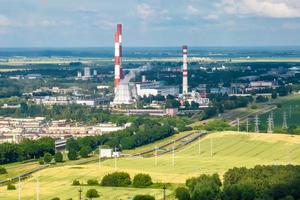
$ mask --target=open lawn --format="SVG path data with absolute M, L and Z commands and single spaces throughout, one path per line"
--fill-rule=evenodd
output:
M 300 95 L 292 95 L 290 96 L 281 98 L 276 101 L 277 102 L 281 104 L 283 106 L 280 108 L 275 108 L 277 109 L 273 110 L 274 120 L 274 125 L 276 128 L 280 128 L 282 127 L 283 119 L 283 113 L 286 112 L 287 118 L 287 124 L 288 126 L 295 125 L 299 125 L 300 123 Z M 266 113 L 260 116 L 262 126 L 267 126 L 267 122 L 266 122 L 269 115 L 269 113 Z
M 173 154 L 171 153 L 157 157 L 157 165 L 155 165 L 155 157 L 148 158 L 134 157 L 121 158 L 116 160 L 116 169 L 119 171 L 125 171 L 131 174 L 132 178 L 136 173 L 149 173 L 155 182 L 167 182 L 177 184 L 184 183 L 187 178 L 205 173 L 218 173 L 221 175 L 227 170 L 234 167 L 252 167 L 259 164 L 263 165 L 282 164 L 300 164 L 300 136 L 294 136 L 278 134 L 265 134 L 245 133 L 224 132 L 211 134 L 202 139 L 200 143 L 200 155 L 199 152 L 199 141 L 196 141 L 186 147 L 175 152 L 175 166 L 172 165 Z M 100 163 L 94 162 L 87 164 L 79 165 L 71 163 L 61 166 L 53 166 L 34 174 L 22 182 L 22 200 L 34 199 L 36 183 L 36 177 L 39 176 L 40 194 L 40 199 L 50 199 L 57 196 L 63 199 L 71 198 L 78 199 L 78 186 L 71 186 L 72 180 L 77 179 L 84 183 L 89 179 L 96 178 L 99 180 L 106 174 L 115 171 L 115 159 L 110 159 Z M 151 188 L 144 189 L 124 188 L 115 188 L 94 186 L 102 195 L 102 199 L 112 200 L 119 199 L 125 199 L 136 194 L 150 194 L 155 195 L 158 199 L 162 199 L 162 190 Z M 5 186 L 0 186 L 0 199 L 8 200 L 17 198 L 18 191 L 7 191 Z M 82 186 L 84 193 L 91 186 Z M 171 188 L 166 191 L 169 196 L 172 192 Z

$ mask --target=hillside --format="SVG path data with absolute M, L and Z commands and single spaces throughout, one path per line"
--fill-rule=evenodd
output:
M 199 152 L 199 141 L 194 142 L 186 147 L 175 152 L 175 166 L 172 166 L 172 153 L 165 154 L 157 158 L 157 166 L 155 166 L 155 157 L 147 158 L 135 157 L 129 158 L 122 158 L 117 160 L 117 170 L 129 172 L 132 176 L 137 173 L 141 172 L 151 174 L 152 178 L 157 182 L 184 183 L 186 178 L 204 173 L 218 173 L 221 175 L 229 168 L 242 166 L 251 167 L 260 164 L 272 165 L 273 164 L 300 164 L 300 136 L 295 136 L 276 134 L 264 134 L 223 132 L 211 134 L 202 139 L 200 143 L 200 155 Z M 115 160 L 105 160 L 99 167 L 98 163 L 91 163 L 83 165 L 69 165 L 52 167 L 35 174 L 30 178 L 26 179 L 22 185 L 22 200 L 31 199 L 34 197 L 36 184 L 35 177 L 39 175 L 41 199 L 49 199 L 53 197 L 58 196 L 63 199 L 72 197 L 73 199 L 78 197 L 78 187 L 71 186 L 72 180 L 77 179 L 84 183 L 89 179 L 94 178 L 100 179 L 104 174 L 115 171 Z M 162 189 L 137 189 L 119 188 L 115 189 L 96 186 L 102 195 L 102 199 L 127 199 L 127 197 L 138 193 L 148 193 L 156 196 L 160 200 L 162 193 Z M 0 187 L 0 199 L 16 199 L 18 191 L 7 191 L 5 187 Z M 167 190 L 168 195 L 173 191 Z M 212 143 L 212 157 L 211 154 L 211 141 Z M 89 187 L 82 187 L 85 190 Z M 114 191 L 113 196 L 110 191 Z

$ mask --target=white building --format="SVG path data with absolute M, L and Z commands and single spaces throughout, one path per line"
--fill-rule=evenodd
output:
M 103 158 L 109 158 L 113 157 L 113 149 L 109 148 L 111 149 L 102 149 L 101 147 L 100 152 L 100 157 Z

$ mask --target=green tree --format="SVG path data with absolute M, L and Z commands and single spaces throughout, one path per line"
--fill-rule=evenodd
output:
M 155 200 L 155 198 L 153 196 L 149 195 L 137 195 L 132 199 L 135 200 Z
M 57 152 L 54 156 L 54 160 L 57 162 L 63 162 L 63 154 L 61 152 Z
M 52 160 L 52 155 L 49 153 L 45 153 L 44 156 L 44 162 L 46 163 L 50 163 Z
M 80 183 L 79 180 L 73 180 L 72 184 L 73 186 L 77 186 L 81 184 Z
M 7 186 L 7 190 L 16 190 L 15 184 L 14 186 L 12 183 L 11 184 L 10 182 Z
M 89 179 L 87 182 L 88 185 L 97 185 L 100 183 L 95 179 Z
M 153 184 L 152 181 L 151 176 L 147 174 L 138 174 L 134 176 L 133 182 L 133 186 L 139 188 L 141 188 L 149 186 Z
M 91 200 L 94 198 L 97 198 L 101 196 L 99 195 L 97 190 L 95 189 L 89 189 L 86 193 L 86 197 L 90 199 Z
M 76 160 L 78 156 L 77 152 L 75 150 L 71 150 L 67 153 L 69 154 L 67 155 L 69 160 Z
M 272 91 L 272 96 L 271 94 L 272 99 L 276 99 L 277 97 L 278 96 L 276 91 Z
M 0 167 L 0 174 L 7 174 L 7 172 L 6 168 L 5 168 L 1 166 Z
M 92 150 L 89 146 L 84 146 L 80 149 L 79 154 L 80 156 L 84 158 L 88 157 L 89 153 L 90 154 Z
M 125 172 L 113 172 L 115 173 L 108 174 L 104 176 L 101 182 L 101 185 L 104 186 L 121 187 L 125 187 L 130 185 L 131 184 L 131 180 L 129 174 Z
M 188 189 L 184 187 L 178 187 L 175 192 L 175 197 L 179 200 L 190 200 L 190 195 Z

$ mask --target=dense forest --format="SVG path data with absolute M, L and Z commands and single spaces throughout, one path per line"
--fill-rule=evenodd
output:
M 290 165 L 284 166 L 279 165 L 277 166 L 257 166 L 251 169 L 243 168 L 234 168 L 227 171 L 224 176 L 222 184 L 218 174 L 208 175 L 202 175 L 198 177 L 188 179 L 186 182 L 186 187 L 180 187 L 176 189 L 176 196 L 178 200 L 197 200 L 201 199 L 210 200 L 257 200 L 261 199 L 266 200 L 295 200 L 300 198 L 300 166 L 294 166 Z

